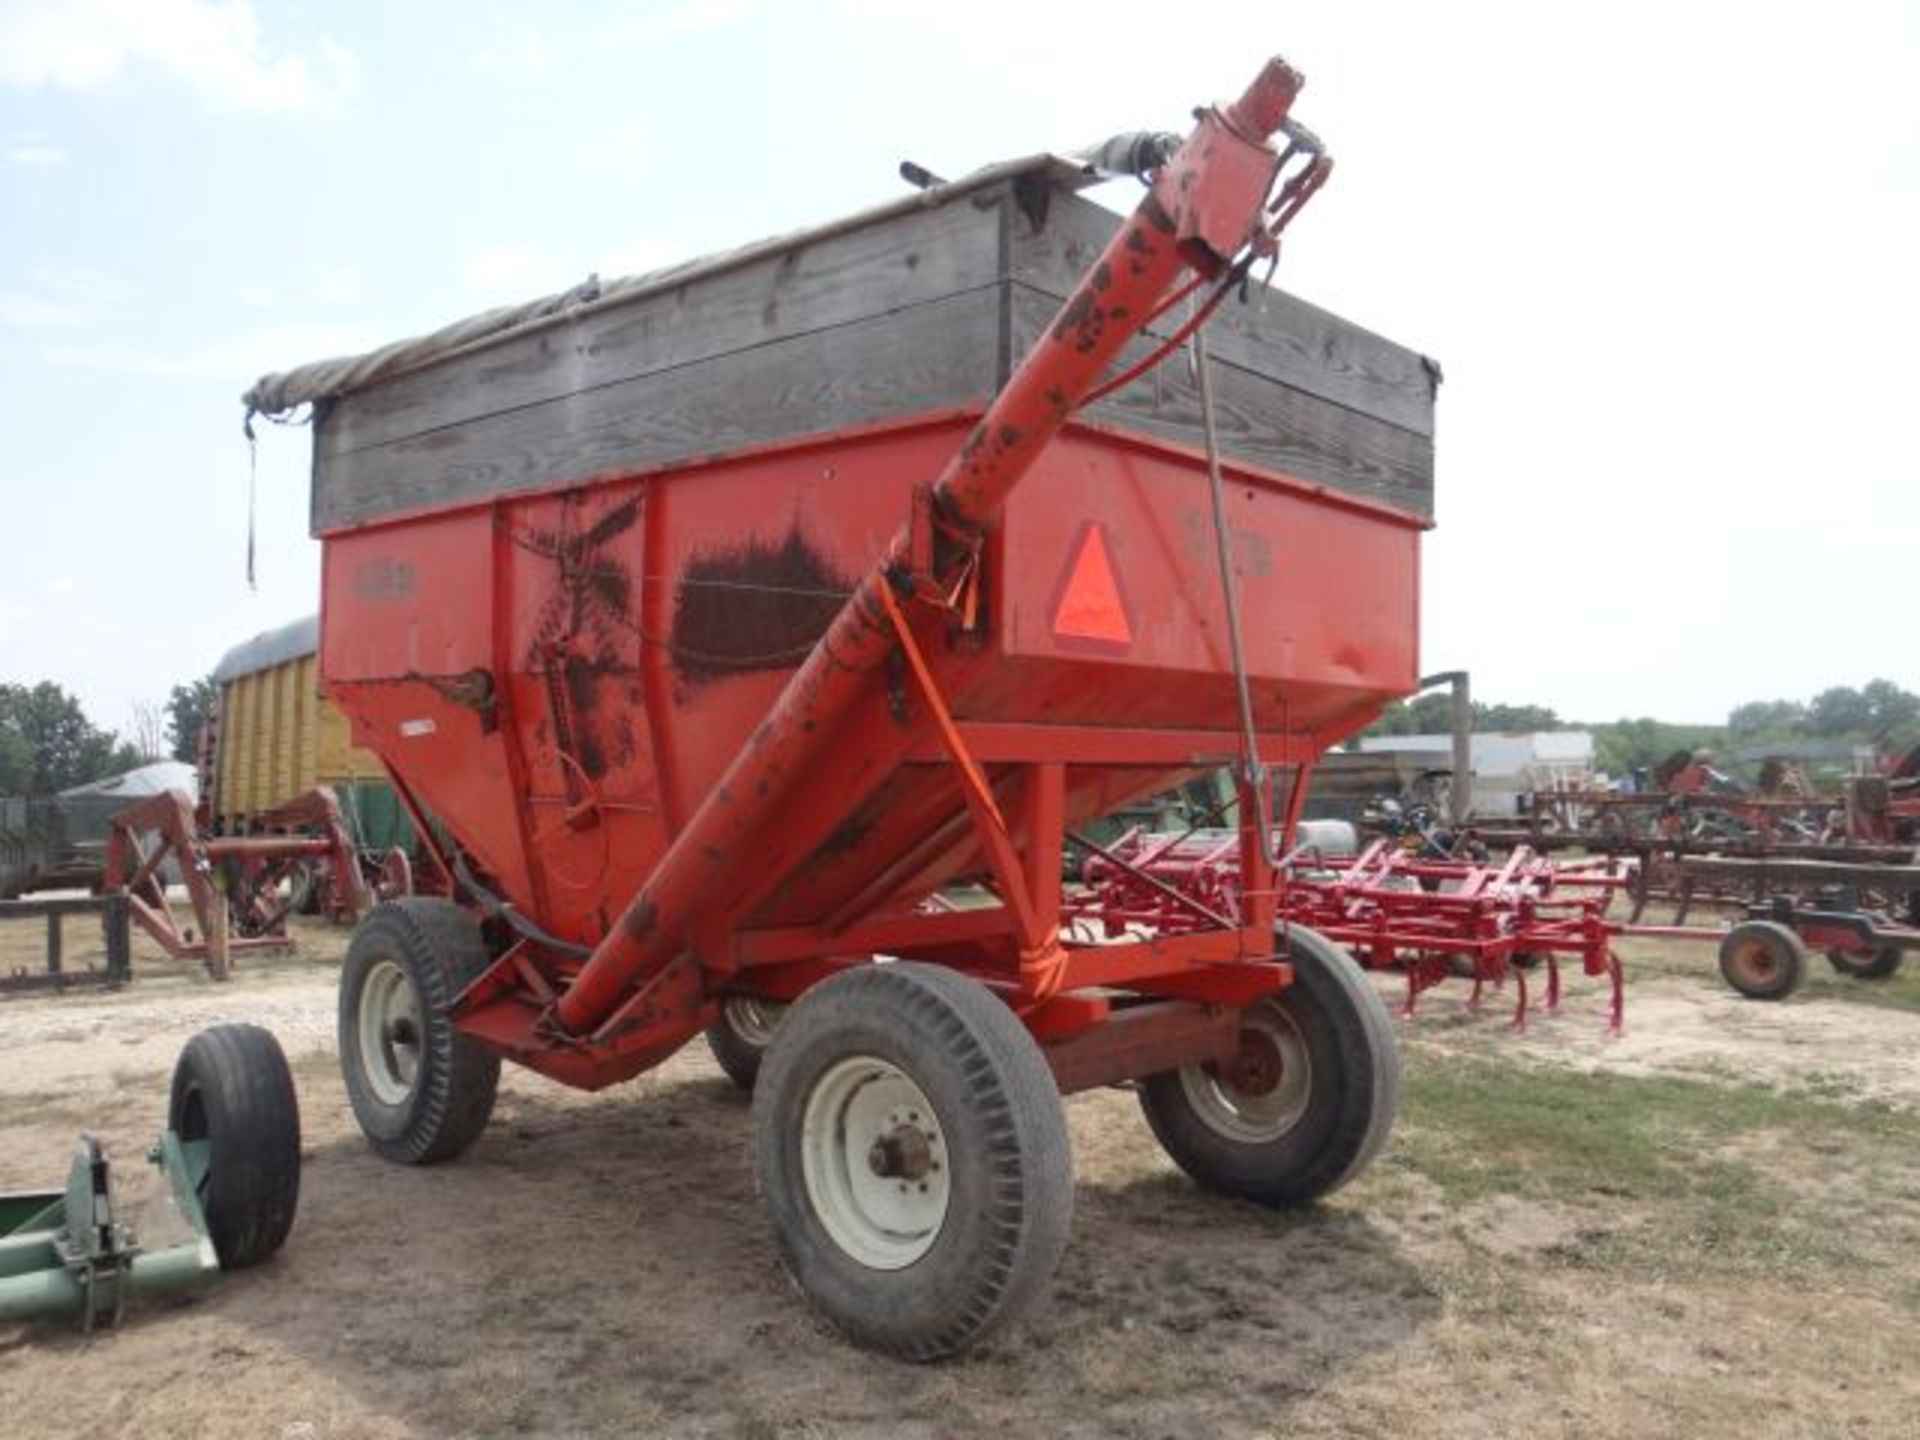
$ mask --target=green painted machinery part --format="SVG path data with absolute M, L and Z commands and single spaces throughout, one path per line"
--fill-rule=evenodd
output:
M 219 1261 L 208 1232 L 196 1184 L 206 1165 L 205 1142 L 183 1144 L 173 1131 L 161 1134 L 148 1156 L 166 1178 L 177 1210 L 193 1232 L 193 1239 L 159 1250 L 140 1250 L 129 1230 L 112 1219 L 105 1158 L 92 1138 L 84 1138 L 71 1166 L 66 1190 L 0 1197 L 0 1322 L 71 1314 L 87 1327 L 117 1319 L 124 1300 L 178 1294 L 200 1287 L 218 1274 Z

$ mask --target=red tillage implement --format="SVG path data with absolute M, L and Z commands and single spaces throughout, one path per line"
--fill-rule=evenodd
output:
M 1127 346 L 1164 312 L 1170 326 L 1234 293 L 1330 170 L 1317 140 L 1287 119 L 1300 77 L 1275 60 L 1233 105 L 1201 112 L 1193 134 L 1131 147 L 1150 194 L 1108 240 L 1054 243 L 1070 201 L 1017 174 L 1004 204 L 973 181 L 938 187 L 888 215 L 956 227 L 953 246 L 882 255 L 883 232 L 842 227 L 713 282 L 707 311 L 684 301 L 697 270 L 646 284 L 646 325 L 564 305 L 493 354 L 475 384 L 532 386 L 560 358 L 575 384 L 394 440 L 402 404 L 459 406 L 468 396 L 427 371 L 316 408 L 316 526 L 325 542 L 321 659 L 325 684 L 431 836 L 438 820 L 460 900 L 390 903 L 364 922 L 343 971 L 340 1050 L 358 1118 L 378 1149 L 403 1162 L 450 1157 L 480 1134 L 502 1057 L 577 1087 L 601 1088 L 658 1064 L 707 1027 L 735 1078 L 757 1081 L 757 1163 L 783 1258 L 807 1295 L 855 1340 L 918 1359 L 964 1348 L 1044 1288 L 1067 1234 L 1073 1186 L 1059 1093 L 1139 1078 L 1148 1120 L 1172 1156 L 1203 1183 L 1270 1204 L 1304 1202 L 1347 1180 L 1385 1141 L 1399 1090 L 1391 1020 L 1350 957 L 1281 919 L 1261 833 L 1238 836 L 1246 901 L 1231 922 L 1101 945 L 1061 937 L 1064 830 L 1223 762 L 1303 767 L 1415 684 L 1419 515 L 1377 499 L 1385 490 L 1243 463 L 1230 447 L 1277 426 L 1305 461 L 1374 434 L 1431 460 L 1426 435 L 1370 423 L 1360 402 L 1277 421 L 1252 401 L 1254 370 L 1216 364 L 1223 440 L 1203 451 L 1075 413 L 1132 378 Z M 995 363 L 967 326 L 1025 323 L 1041 290 L 962 284 L 974 219 L 996 204 L 1001 242 L 1079 276 L 1001 363 L 986 404 L 929 405 L 955 367 Z M 949 276 L 949 296 L 851 321 L 825 286 L 777 302 L 779 285 L 864 245 L 863 276 L 888 293 Z M 720 419 L 759 402 L 758 376 L 868 333 L 877 349 L 783 369 L 775 420 L 832 395 L 846 423 L 756 444 Z M 747 334 L 779 318 L 788 337 L 710 363 L 689 326 Z M 615 386 L 582 379 L 645 329 L 653 370 Z M 925 374 L 891 418 L 862 411 L 862 396 Z M 261 382 L 249 403 L 272 411 L 301 392 L 285 375 Z M 912 314 L 939 321 L 929 344 L 886 349 Z M 1279 366 L 1317 363 L 1319 339 L 1261 351 Z M 341 375 L 405 368 L 390 353 L 339 364 Z M 990 904 L 942 903 L 941 889 L 968 880 Z M 1344 323 L 1279 296 L 1316 326 Z M 1360 371 L 1328 382 L 1383 387 Z
M 1399 967 L 1408 987 L 1402 1014 L 1411 1017 L 1420 993 L 1457 974 L 1473 981 L 1470 1005 L 1477 1006 L 1485 985 L 1515 982 L 1514 1028 L 1524 1028 L 1530 1005 L 1527 971 L 1545 965 L 1547 1010 L 1557 1010 L 1561 996 L 1560 958 L 1576 958 L 1587 975 L 1609 980 L 1609 1029 L 1620 1032 L 1624 1001 L 1621 965 L 1610 944 L 1619 931 L 1606 917 L 1613 898 L 1632 884 L 1632 873 L 1619 862 L 1607 859 L 1555 863 L 1521 846 L 1497 861 L 1416 859 L 1390 840 L 1376 840 L 1356 856 L 1330 859 L 1304 853 L 1281 867 L 1275 902 L 1282 926 L 1302 925 L 1347 947 L 1370 968 Z M 1249 901 L 1228 832 L 1200 830 L 1183 836 L 1131 832 L 1089 858 L 1082 873 L 1089 890 L 1069 903 L 1069 915 L 1114 937 L 1142 928 L 1158 935 L 1186 933 L 1240 917 Z

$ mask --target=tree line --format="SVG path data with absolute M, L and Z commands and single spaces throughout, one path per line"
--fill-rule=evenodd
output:
M 0 795 L 44 796 L 102 779 L 165 757 L 192 762 L 201 725 L 210 714 L 216 692 L 211 677 L 174 686 L 164 706 L 136 705 L 135 733 L 129 738 L 92 722 L 79 699 L 51 680 L 31 685 L 0 682 Z
M 1520 732 L 1580 728 L 1594 735 L 1596 768 L 1616 776 L 1655 766 L 1679 749 L 1731 749 L 1746 757 L 1772 749 L 1787 755 L 1806 747 L 1843 751 L 1853 745 L 1870 746 L 1884 753 L 1901 752 L 1920 742 L 1920 696 L 1886 679 L 1876 678 L 1859 687 L 1835 686 L 1806 700 L 1755 700 L 1733 707 L 1723 725 L 1678 724 L 1643 716 L 1599 723 L 1566 720 L 1548 705 L 1472 703 L 1473 728 L 1480 732 Z M 1443 690 L 1392 705 L 1363 735 L 1446 734 L 1452 725 L 1451 696 Z M 1725 769 L 1758 763 L 1715 754 Z

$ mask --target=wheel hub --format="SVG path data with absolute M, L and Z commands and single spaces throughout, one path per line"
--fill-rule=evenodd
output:
M 410 1100 L 420 1068 L 424 1036 L 419 998 L 411 979 L 396 961 L 384 959 L 370 967 L 359 993 L 358 1016 L 359 1057 L 362 1075 L 375 1098 L 384 1105 L 399 1106 Z
M 1242 1029 L 1236 1054 L 1222 1068 L 1222 1080 L 1234 1090 L 1246 1096 L 1263 1096 L 1271 1093 L 1280 1083 L 1284 1063 L 1278 1046 L 1270 1034 L 1260 1030 Z
M 1778 967 L 1764 945 L 1748 944 L 1737 949 L 1732 958 L 1734 966 L 1755 982 L 1764 982 L 1775 977 Z
M 918 1125 L 901 1124 L 875 1140 L 868 1153 L 868 1165 L 873 1175 L 883 1178 L 896 1178 L 914 1182 L 920 1181 L 930 1172 L 933 1156 L 932 1145 L 926 1133 Z
M 1303 1035 L 1288 1012 L 1275 1002 L 1266 1002 L 1244 1011 L 1237 1051 L 1224 1063 L 1188 1066 L 1178 1072 L 1181 1085 L 1194 1114 L 1221 1137 L 1243 1144 L 1267 1144 L 1291 1132 L 1306 1114 L 1313 1094 L 1314 1066 Z
M 877 1057 L 854 1056 L 832 1065 L 813 1083 L 804 1108 L 800 1141 L 803 1179 L 814 1216 L 838 1248 L 856 1262 L 876 1270 L 898 1270 L 912 1264 L 929 1251 L 941 1233 L 952 1188 L 944 1129 L 920 1086 L 901 1068 Z

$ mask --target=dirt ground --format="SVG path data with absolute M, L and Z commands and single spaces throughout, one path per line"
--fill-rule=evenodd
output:
M 1394 1142 L 1370 1174 L 1318 1209 L 1283 1217 L 1198 1194 L 1157 1150 L 1129 1093 L 1103 1090 L 1068 1102 L 1079 1180 L 1074 1236 L 1045 1306 L 1012 1333 L 957 1363 L 911 1368 L 850 1350 L 813 1318 L 780 1274 L 747 1168 L 748 1106 L 697 1045 L 636 1083 L 588 1097 L 510 1070 L 490 1131 L 459 1163 L 413 1171 L 378 1162 L 358 1140 L 333 1060 L 333 966 L 345 937 L 307 929 L 301 958 L 253 964 L 224 987 L 140 950 L 128 992 L 0 1000 L 1 1189 L 56 1183 L 83 1127 L 108 1142 L 136 1219 L 161 1204 L 141 1153 L 164 1119 L 166 1076 L 185 1037 L 219 1019 L 252 1019 L 276 1030 L 294 1061 L 306 1138 L 301 1217 L 283 1254 L 186 1304 L 139 1309 L 118 1334 L 87 1339 L 54 1324 L 0 1331 L 0 1430 L 19 1435 L 472 1436 L 500 1434 L 726 1436 L 1556 1436 L 1911 1436 L 1920 1408 L 1920 986 L 1868 995 L 1853 981 L 1770 1007 L 1740 1001 L 1717 984 L 1706 948 L 1631 954 L 1627 1036 L 1604 1040 L 1599 993 L 1576 983 L 1564 1014 L 1509 1037 L 1499 1005 L 1469 1016 L 1444 986 L 1402 1030 L 1409 1088 Z M 17 926 L 0 935 L 0 966 L 33 961 L 39 934 Z

